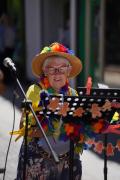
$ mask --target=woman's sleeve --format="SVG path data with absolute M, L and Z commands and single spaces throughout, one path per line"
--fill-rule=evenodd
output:
M 78 96 L 78 94 L 76 90 L 72 88 L 71 87 L 71 92 L 72 96 Z
M 34 110 L 35 111 L 39 109 L 38 106 L 40 99 L 40 87 L 34 84 L 32 85 L 28 88 L 28 89 L 26 93 L 26 97 L 29 101 L 30 99 L 32 103 L 32 106 Z M 24 119 L 25 117 L 25 112 L 23 108 L 22 116 L 20 122 L 20 128 L 24 127 L 23 126 Z
M 38 106 L 40 99 L 40 87 L 34 84 L 30 86 L 27 91 L 26 95 L 27 99 L 32 101 L 32 105 L 34 109 L 35 107 L 35 109 L 39 107 Z

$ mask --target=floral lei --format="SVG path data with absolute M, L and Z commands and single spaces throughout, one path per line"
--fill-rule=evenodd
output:
M 46 91 L 50 94 L 56 94 L 54 89 L 51 87 L 47 77 L 43 74 L 40 78 L 40 82 L 39 80 L 41 86 L 42 86 L 43 89 L 48 90 Z M 66 94 L 68 93 L 69 89 L 69 84 L 68 80 L 67 80 L 65 85 L 60 89 L 59 94 L 67 95 Z
M 84 120 L 83 122 L 82 120 L 80 124 L 75 124 L 71 122 L 69 123 L 64 123 L 60 124 L 60 120 L 48 117 L 44 116 L 44 119 L 42 116 L 38 116 L 39 119 L 46 133 L 51 134 L 56 137 L 63 141 L 70 139 L 74 140 L 76 144 L 75 148 L 77 152 L 79 152 L 87 148 L 86 141 L 89 138 L 95 137 L 96 133 L 98 133 L 102 131 L 102 129 L 104 129 L 107 124 L 105 125 L 102 120 L 93 125 L 89 125 L 89 123 L 86 127 Z M 40 94 L 40 99 L 39 106 L 43 106 L 43 99 L 50 94 L 54 95 L 56 94 L 53 88 L 51 87 L 47 77 L 44 76 L 44 73 L 40 78 L 40 85 L 43 87 L 41 88 L 47 90 L 47 94 L 44 90 Z M 67 81 L 64 87 L 62 87 L 59 93 L 64 95 L 68 95 L 69 88 L 69 84 L 68 81 Z M 58 50 L 72 54 L 73 52 L 61 46 L 55 46 L 53 47 L 57 49 L 53 49 L 58 51 Z M 47 52 L 52 50 L 48 47 L 45 47 L 42 52 L 42 53 Z M 46 105 L 47 106 L 49 104 L 46 104 Z M 71 93 L 70 95 L 72 95 Z M 46 102 L 48 103 L 50 102 Z
M 53 135 L 53 137 L 56 137 L 60 139 L 61 140 L 65 141 L 69 139 L 68 135 L 67 137 L 66 135 L 65 128 L 64 130 L 64 126 L 65 125 L 61 124 L 60 120 L 56 119 L 54 119 L 44 116 L 45 117 L 41 116 L 38 116 L 38 118 L 40 121 L 43 128 L 48 135 Z M 51 87 L 47 78 L 43 74 L 40 79 L 40 87 L 41 85 L 43 89 L 46 89 L 42 91 L 41 90 L 40 97 L 40 101 L 38 106 L 43 106 L 43 102 L 42 104 L 43 98 L 44 100 L 46 96 L 49 96 L 49 94 L 56 95 L 56 93 L 52 87 Z M 71 95 L 71 91 L 68 90 L 70 90 L 69 85 L 69 84 L 68 80 L 67 80 L 65 85 L 60 89 L 59 94 L 67 95 L 67 94 Z M 49 102 L 49 101 L 45 104 L 47 105 Z

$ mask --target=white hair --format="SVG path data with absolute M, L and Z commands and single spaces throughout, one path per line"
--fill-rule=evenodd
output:
M 56 56 L 51 56 L 47 58 L 46 59 L 44 62 L 42 67 L 43 71 L 47 68 L 48 64 L 50 64 L 50 62 L 51 62 L 53 58 L 60 58 L 64 60 L 66 65 L 69 66 L 71 66 L 69 61 L 65 58 L 60 56 L 54 55 Z

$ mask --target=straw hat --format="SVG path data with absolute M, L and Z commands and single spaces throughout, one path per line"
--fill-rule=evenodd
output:
M 35 76 L 40 77 L 40 74 L 41 76 L 43 72 L 42 69 L 43 64 L 48 57 L 55 56 L 59 56 L 67 59 L 71 65 L 72 67 L 71 73 L 70 73 L 69 77 L 72 78 L 76 76 L 81 72 L 82 68 L 82 64 L 80 59 L 74 55 L 72 50 L 70 50 L 61 44 L 60 44 L 56 42 L 54 43 L 53 43 L 48 47 L 44 47 L 44 49 L 40 52 L 42 53 L 38 54 L 33 58 L 32 63 L 32 71 Z

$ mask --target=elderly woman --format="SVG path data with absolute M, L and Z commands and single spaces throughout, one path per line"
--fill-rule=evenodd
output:
M 53 157 L 48 155 L 50 153 L 48 148 L 39 128 L 38 129 L 37 124 L 33 117 L 31 113 L 29 113 L 29 118 L 28 141 L 28 147 L 26 167 L 26 180 L 67 180 L 69 179 L 69 166 L 68 164 L 69 140 L 65 142 L 59 140 L 57 136 L 53 136 L 52 134 L 47 132 L 50 128 L 45 128 L 45 122 L 44 124 L 45 119 L 38 113 L 40 109 L 40 94 L 42 89 L 46 90 L 49 94 L 56 95 L 60 94 L 72 96 L 76 95 L 76 91 L 70 87 L 68 79 L 76 76 L 81 72 L 82 66 L 80 59 L 75 56 L 72 51 L 68 49 L 62 45 L 58 43 L 52 43 L 49 47 L 45 47 L 40 54 L 36 55 L 32 62 L 32 70 L 34 75 L 39 78 L 39 82 L 30 86 L 26 94 L 27 98 L 32 101 L 32 105 L 44 129 L 53 148 L 57 154 L 60 159 L 59 164 L 56 164 Z M 24 141 L 23 141 L 20 152 L 19 157 L 18 169 L 17 176 L 17 180 L 23 180 L 23 174 L 24 168 L 23 164 L 24 160 Z M 79 159 L 79 155 L 76 155 L 74 162 L 74 179 L 81 179 L 81 163 Z M 19 133 L 22 132 L 25 127 L 25 117 L 24 112 L 21 120 Z M 54 127 L 54 133 L 58 130 Z

